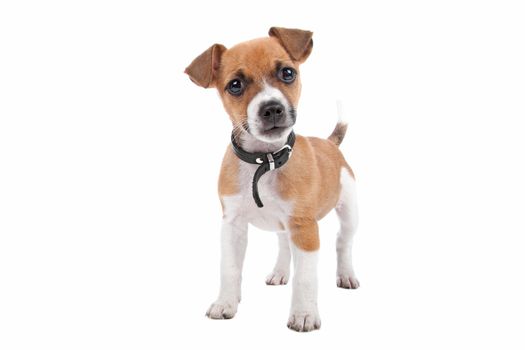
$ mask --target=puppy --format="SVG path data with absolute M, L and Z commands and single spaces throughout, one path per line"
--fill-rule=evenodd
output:
M 191 63 L 184 72 L 200 87 L 217 89 L 233 126 L 231 142 L 225 153 L 219 177 L 219 195 L 223 211 L 221 239 L 221 283 L 219 296 L 206 313 L 211 319 L 228 319 L 235 316 L 241 297 L 241 274 L 247 241 L 247 228 L 250 223 L 261 229 L 278 232 L 279 252 L 275 267 L 266 280 L 267 285 L 285 285 L 289 279 L 291 256 L 294 260 L 293 292 L 288 327 L 296 331 L 311 331 L 320 328 L 321 323 L 317 303 L 317 266 L 319 245 L 318 221 L 334 208 L 341 222 L 337 240 L 337 268 L 336 281 L 338 288 L 357 289 L 359 284 L 352 266 L 352 243 L 357 225 L 357 213 L 354 174 L 338 148 L 344 137 L 347 125 L 341 120 L 327 139 L 297 136 L 293 132 L 301 89 L 299 67 L 309 56 L 313 48 L 312 31 L 271 27 L 269 36 L 241 43 L 229 49 L 219 44 L 214 44 Z

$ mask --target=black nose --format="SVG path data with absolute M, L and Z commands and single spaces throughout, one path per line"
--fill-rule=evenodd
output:
M 259 115 L 263 120 L 276 123 L 281 120 L 284 116 L 285 112 L 284 107 L 280 102 L 272 101 L 268 101 L 270 102 L 265 103 L 260 107 L 259 111 Z

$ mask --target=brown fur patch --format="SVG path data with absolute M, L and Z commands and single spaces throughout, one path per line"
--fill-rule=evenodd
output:
M 339 197 L 340 181 L 340 169 L 347 164 L 343 156 L 337 147 L 330 141 L 312 137 L 304 137 L 298 135 L 292 156 L 286 165 L 279 171 L 279 191 L 283 199 L 293 200 L 295 204 L 295 211 L 294 216 L 309 217 L 320 219 L 325 216 L 328 211 L 334 207 Z
M 221 167 L 218 186 L 218 191 L 221 198 L 224 196 L 233 195 L 239 192 L 239 160 L 232 150 L 229 144 L 225 153 Z M 221 203 L 222 205 L 222 198 Z
M 288 163 L 279 171 L 279 191 L 283 199 L 290 200 L 294 203 L 294 210 L 291 221 L 296 221 L 300 219 L 307 222 L 319 220 L 325 216 L 337 203 L 340 193 L 340 174 L 342 166 L 350 169 L 339 149 L 330 141 L 312 137 L 297 136 L 293 154 Z M 308 250 L 317 245 L 318 237 L 307 228 L 303 234 L 301 228 L 292 233 L 293 242 L 301 249 Z
M 299 62 L 303 62 L 307 59 L 311 52 L 313 47 L 312 32 L 298 29 L 293 29 L 277 27 L 272 27 L 269 31 L 269 36 L 276 37 L 289 54 L 292 59 Z
M 215 86 L 217 71 L 220 65 L 221 57 L 226 49 L 222 44 L 214 44 L 208 49 L 192 61 L 192 63 L 185 69 L 185 73 L 189 75 L 190 79 L 196 84 L 202 87 L 206 88 Z
M 316 220 L 309 218 L 295 217 L 291 217 L 289 223 L 290 232 L 292 241 L 300 248 L 306 251 L 313 251 L 318 250 L 320 246 L 320 242 L 318 230 L 318 225 Z

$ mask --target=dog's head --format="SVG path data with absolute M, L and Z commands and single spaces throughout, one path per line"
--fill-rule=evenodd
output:
M 313 47 L 312 32 L 303 30 L 272 27 L 269 32 L 269 37 L 257 39 L 241 43 L 229 49 L 219 44 L 215 44 L 196 58 L 185 70 L 194 83 L 205 88 L 216 87 L 235 129 L 242 128 L 261 141 L 272 142 L 287 136 L 296 122 L 296 109 L 301 90 L 299 71 L 299 65 L 307 59 Z

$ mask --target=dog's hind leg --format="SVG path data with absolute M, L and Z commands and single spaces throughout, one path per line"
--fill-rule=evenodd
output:
M 336 282 L 338 287 L 348 289 L 355 289 L 359 287 L 359 283 L 354 271 L 352 261 L 352 254 L 353 238 L 356 232 L 358 219 L 355 180 L 346 168 L 343 168 L 341 172 L 341 192 L 339 201 L 336 207 L 336 211 L 340 221 L 340 230 L 337 237 L 336 250 L 337 248 L 337 269 Z
M 277 233 L 279 249 L 277 260 L 274 268 L 272 272 L 267 276 L 266 281 L 266 285 L 284 285 L 288 283 L 290 272 L 290 267 L 291 255 L 289 243 L 289 236 L 287 232 L 279 232 Z

